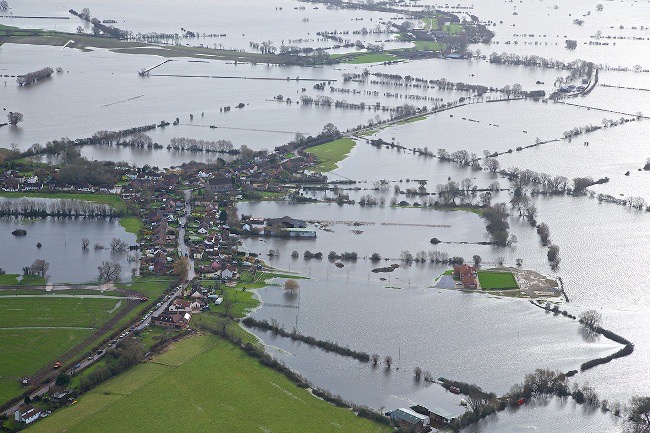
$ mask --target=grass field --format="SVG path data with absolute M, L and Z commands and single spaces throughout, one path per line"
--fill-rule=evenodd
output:
M 518 289 L 517 283 L 512 273 L 508 272 L 477 271 L 477 272 L 481 288 L 485 290 L 499 290 Z
M 437 18 L 423 18 L 422 20 L 424 27 L 425 30 L 437 30 L 438 28 L 438 23 Z
M 25 298 L 17 298 L 9 296 L 0 296 L 0 328 L 29 326 L 34 327 L 55 327 L 59 326 L 74 327 L 96 327 L 110 318 L 109 311 L 113 310 L 120 301 L 115 299 L 60 298 L 42 294 L 37 297 Z
M 443 51 L 446 46 L 446 45 L 438 42 L 428 41 L 413 41 L 416 50 L 439 51 Z
M 43 295 L 31 298 L 17 298 L 9 296 L 0 296 L 0 353 L 2 361 L 0 363 L 0 403 L 20 394 L 22 390 L 18 384 L 18 378 L 29 376 L 50 363 L 92 334 L 94 329 L 105 323 L 117 310 L 118 299 L 108 299 L 54 298 Z
M 138 235 L 143 226 L 142 222 L 139 218 L 132 216 L 120 218 L 119 222 L 122 227 L 129 233 Z
M 425 116 L 416 116 L 418 117 L 413 117 L 409 119 L 400 121 L 395 123 L 395 125 L 402 125 L 411 123 L 423 120 L 426 120 L 427 117 Z
M 355 146 L 355 141 L 349 138 L 342 138 L 337 140 L 312 147 L 307 149 L 307 152 L 311 153 L 318 157 L 319 163 L 311 169 L 312 171 L 323 172 L 328 172 L 334 170 L 339 166 L 336 164 L 346 158 L 346 157 Z
M 371 63 L 388 62 L 398 60 L 395 56 L 389 54 L 383 53 L 371 53 L 367 54 L 362 54 L 342 63 L 353 64 L 362 64 Z
M 19 280 L 20 275 L 16 274 L 5 274 L 0 276 L 0 286 L 26 286 L 45 285 L 45 278 L 39 276 L 29 275 L 24 276 Z
M 23 198 L 21 197 L 31 198 L 70 199 L 88 201 L 100 204 L 106 204 L 112 207 L 116 210 L 122 212 L 126 212 L 126 204 L 119 195 L 110 194 L 78 193 L 50 192 L 8 192 L 0 191 L 0 197 L 17 198 Z
M 277 372 L 266 368 L 234 346 L 213 336 L 197 336 L 177 343 L 165 353 L 155 358 L 153 363 L 139 365 L 81 397 L 77 404 L 56 412 L 49 417 L 36 423 L 26 431 L 32 433 L 46 432 L 50 433 L 61 432 L 108 433 L 128 431 L 164 433 L 178 431 L 179 427 L 188 432 L 237 432 L 329 433 L 334 431 L 344 433 L 387 432 L 391 430 L 355 416 L 351 411 L 338 408 L 312 396 L 306 390 L 300 389 Z

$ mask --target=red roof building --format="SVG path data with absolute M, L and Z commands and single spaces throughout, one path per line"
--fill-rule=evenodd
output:
M 462 283 L 464 288 L 471 289 L 477 289 L 479 285 L 477 275 L 476 268 L 473 267 L 466 264 L 461 265 L 454 265 L 454 277 L 459 279 Z

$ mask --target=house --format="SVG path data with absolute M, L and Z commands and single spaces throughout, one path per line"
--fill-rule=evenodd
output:
M 285 216 L 281 218 L 273 218 L 267 219 L 267 226 L 281 226 L 285 228 L 306 228 L 307 224 L 304 220 L 295 219 L 288 216 Z
M 464 288 L 469 289 L 477 289 L 479 285 L 477 275 L 476 268 L 473 267 L 466 264 L 461 265 L 455 265 L 453 273 L 454 277 L 460 280 Z
M 215 177 L 208 180 L 207 187 L 207 191 L 211 193 L 223 193 L 232 191 L 234 189 L 232 183 L 231 179 L 227 177 Z
M 37 420 L 41 415 L 41 410 L 36 408 L 30 404 L 21 406 L 15 412 L 15 420 L 22 423 L 29 424 Z
M 221 270 L 221 279 L 228 280 L 232 279 L 234 277 L 236 270 L 236 268 L 232 266 L 227 266 L 226 269 Z
M 169 307 L 168 310 L 171 312 L 190 312 L 191 310 L 191 302 L 180 299 L 176 299 Z
M 168 328 L 178 330 L 186 329 L 191 319 L 191 315 L 189 312 L 184 314 L 178 313 L 164 312 L 159 315 L 152 317 L 152 321 L 154 325 Z
M 430 425 L 430 418 L 427 416 L 416 412 L 408 408 L 398 408 L 400 409 L 393 410 L 390 415 L 391 420 L 395 421 L 399 425 L 413 431 L 424 431 L 426 427 Z

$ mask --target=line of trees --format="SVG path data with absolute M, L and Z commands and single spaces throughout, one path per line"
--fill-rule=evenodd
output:
M 16 80 L 20 86 L 28 86 L 38 81 L 51 76 L 55 71 L 50 67 L 45 67 L 45 68 L 32 72 L 28 73 L 24 75 L 19 75 Z
M 16 201 L 11 201 L 7 200 L 0 202 L 0 216 L 18 216 L 41 217 L 53 216 L 60 217 L 81 217 L 110 218 L 122 216 L 122 213 L 107 205 L 78 200 L 68 199 L 59 199 L 53 200 L 49 203 L 43 200 L 32 200 L 23 198 Z
M 289 333 L 275 321 L 271 323 L 264 320 L 260 321 L 247 316 L 242 322 L 246 326 L 270 331 L 277 335 L 296 341 L 300 341 L 309 345 L 317 347 L 326 351 L 336 353 L 340 355 L 350 357 L 362 362 L 370 362 L 370 355 L 364 352 L 356 351 L 329 341 L 320 340 L 313 337 L 300 334 L 295 328 Z
M 170 141 L 168 148 L 176 150 L 184 150 L 200 152 L 209 152 L 235 154 L 240 152 L 235 149 L 231 141 L 227 140 L 218 140 L 214 141 L 208 140 L 199 140 L 191 138 L 184 138 L 182 137 L 178 138 L 174 137 Z
M 81 392 L 86 392 L 90 390 L 109 379 L 125 371 L 129 368 L 141 362 L 144 358 L 144 350 L 138 341 L 131 337 L 128 337 L 119 341 L 115 347 L 107 351 L 103 359 L 104 363 L 93 370 L 89 374 L 82 377 L 79 388 Z

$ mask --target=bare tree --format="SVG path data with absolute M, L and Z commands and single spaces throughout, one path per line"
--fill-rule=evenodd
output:
M 392 357 L 390 355 L 386 355 L 384 359 L 384 363 L 386 366 L 386 368 L 391 368 L 392 362 Z
M 299 285 L 297 281 L 293 279 L 287 279 L 284 284 L 284 290 L 291 293 L 296 293 L 299 289 Z
M 414 369 L 414 373 L 415 379 L 419 381 L 421 378 L 423 373 L 422 369 L 418 366 L 417 365 Z
M 1 2 L 0 0 L 0 10 L 5 10 L 9 9 L 9 6 L 7 1 L 6 0 L 2 0 Z
M 87 238 L 83 238 L 82 241 L 82 248 L 83 250 L 87 250 L 89 245 L 89 239 Z
M 188 257 L 181 257 L 177 259 L 173 262 L 172 270 L 173 269 L 173 274 L 177 275 L 179 280 L 183 281 L 187 280 L 189 269 L 190 263 Z
M 371 360 L 375 366 L 377 364 L 379 360 L 379 355 L 375 353 L 370 356 Z
M 102 282 L 107 282 L 116 281 L 119 279 L 122 269 L 121 265 L 118 263 L 112 263 L 108 261 L 103 261 L 99 267 L 98 265 L 99 276 L 98 280 Z
M 110 243 L 111 250 L 114 252 L 122 252 L 126 251 L 128 247 L 127 243 L 118 238 L 113 238 Z
M 43 277 L 45 277 L 47 272 L 49 268 L 49 263 L 44 260 L 40 259 L 36 259 L 29 268 L 29 272 L 31 275 L 35 275 Z

